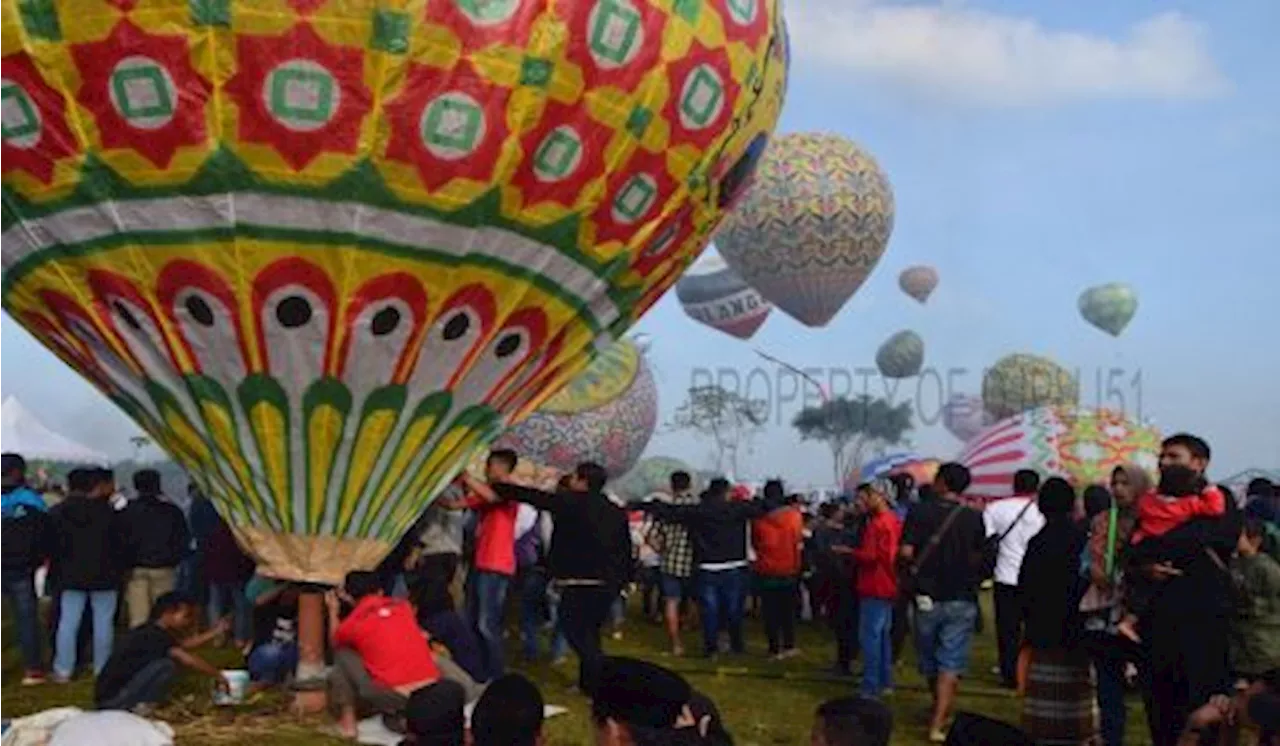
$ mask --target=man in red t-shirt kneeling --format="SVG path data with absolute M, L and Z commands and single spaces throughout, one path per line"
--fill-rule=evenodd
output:
M 427 637 L 417 625 L 415 612 L 408 602 L 383 595 L 380 579 L 375 573 L 358 571 L 346 575 L 344 588 L 325 594 L 334 659 L 328 682 L 330 707 L 337 713 L 341 733 L 348 738 L 356 738 L 358 717 L 378 713 L 391 717 L 391 724 L 395 725 L 413 692 L 438 682 L 441 678 Z M 345 618 L 339 619 L 340 606 L 344 601 L 355 606 Z

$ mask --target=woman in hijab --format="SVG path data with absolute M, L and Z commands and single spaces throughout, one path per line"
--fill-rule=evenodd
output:
M 1029 542 L 1019 574 L 1019 591 L 1026 605 L 1026 643 L 1031 650 L 1023 712 L 1023 730 L 1041 746 L 1078 746 L 1097 737 L 1098 711 L 1091 660 L 1081 644 L 1080 599 L 1088 582 L 1080 576 L 1080 558 L 1086 542 L 1085 533 L 1072 518 L 1076 495 L 1073 489 L 1064 479 L 1055 477 L 1047 480 L 1039 489 L 1038 506 L 1046 521 L 1045 526 Z
M 1107 509 L 1093 516 L 1090 525 L 1087 551 L 1089 585 L 1080 606 L 1097 676 L 1097 698 L 1101 716 L 1101 733 L 1103 746 L 1123 746 L 1127 714 L 1125 701 L 1126 683 L 1125 670 L 1131 657 L 1127 642 L 1113 633 L 1122 608 L 1122 549 L 1130 545 L 1130 538 L 1136 525 L 1136 505 L 1138 498 L 1153 487 L 1149 472 L 1134 464 L 1125 464 L 1114 468 L 1111 477 L 1112 502 Z

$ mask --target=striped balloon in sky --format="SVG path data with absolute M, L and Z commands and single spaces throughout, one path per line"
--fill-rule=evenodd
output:
M 1032 469 L 1044 477 L 1059 476 L 1067 477 L 1078 490 L 1091 484 L 1105 483 L 1116 466 L 1132 461 L 1154 474 L 1160 445 L 1160 432 L 1153 426 L 1135 423 L 1117 411 L 1043 407 L 1025 412 L 996 423 L 966 445 L 956 460 L 970 469 L 973 481 L 965 496 L 981 502 L 1012 496 L 1013 474 L 1020 469 Z
M 710 251 L 691 266 L 676 284 L 676 294 L 685 313 L 701 323 L 740 339 L 750 339 L 764 323 L 773 307 L 758 291 L 748 285 L 737 272 L 730 268 L 718 254 Z

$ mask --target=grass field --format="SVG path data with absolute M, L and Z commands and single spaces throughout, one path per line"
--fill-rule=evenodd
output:
M 761 621 L 747 620 L 748 655 L 723 658 L 715 666 L 697 658 L 675 659 L 661 655 L 665 637 L 657 626 L 640 619 L 634 608 L 620 641 L 606 640 L 607 652 L 650 659 L 678 671 L 717 703 L 731 732 L 741 745 L 807 744 L 814 708 L 826 699 L 856 692 L 856 681 L 837 679 L 823 674 L 833 660 L 834 645 L 825 629 L 802 623 L 799 633 L 802 656 L 783 663 L 769 662 L 763 655 L 764 642 Z M 157 715 L 175 726 L 179 744 L 265 746 L 328 746 L 346 743 L 323 735 L 326 721 L 301 719 L 289 713 L 287 697 L 270 694 L 239 708 L 217 708 L 210 705 L 207 681 L 188 675 L 179 683 L 172 703 Z M 5 620 L 3 659 L 3 717 L 12 718 L 57 706 L 90 706 L 93 683 L 86 678 L 63 686 L 20 687 L 21 670 L 10 624 Z M 552 746 L 577 746 L 593 742 L 586 701 L 567 691 L 576 676 L 576 662 L 563 666 L 537 665 L 516 667 L 539 684 L 547 703 L 568 706 L 569 712 L 547 723 Z M 961 686 L 960 707 L 1016 723 L 1020 716 L 1020 701 L 999 687 L 990 670 L 996 661 L 990 623 L 985 634 L 976 639 L 970 677 Z M 923 744 L 929 698 L 914 667 L 914 653 L 908 649 L 897 672 L 896 691 L 890 702 L 896 715 L 894 745 Z M 1140 701 L 1130 702 L 1128 745 L 1150 744 L 1144 728 Z M 242 665 L 235 653 L 221 650 L 203 651 L 208 658 L 229 668 Z M 989 593 L 983 600 L 987 621 L 991 620 Z M 515 631 L 509 633 L 514 657 Z

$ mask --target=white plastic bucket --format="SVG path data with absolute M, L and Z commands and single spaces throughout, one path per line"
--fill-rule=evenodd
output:
M 250 681 L 249 673 L 245 670 L 223 670 L 221 673 L 227 684 L 227 692 L 225 693 L 215 690 L 213 704 L 222 706 L 243 704 Z

